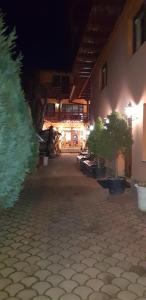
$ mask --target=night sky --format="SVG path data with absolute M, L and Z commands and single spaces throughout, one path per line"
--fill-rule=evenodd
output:
M 17 52 L 21 51 L 23 58 L 23 68 L 36 68 L 60 70 L 70 70 L 72 66 L 73 55 L 72 44 L 71 32 L 70 27 L 70 19 L 69 8 L 70 0 L 36 0 L 38 1 L 30 0 L 0 0 L 0 7 L 4 15 L 4 19 L 7 26 L 8 26 L 8 30 L 12 30 L 15 26 L 17 37 Z

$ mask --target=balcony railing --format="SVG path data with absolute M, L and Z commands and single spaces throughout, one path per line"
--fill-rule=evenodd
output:
M 56 112 L 54 113 L 48 113 L 45 115 L 45 119 L 52 121 L 61 121 L 70 120 L 79 121 L 88 122 L 88 114 L 86 113 L 77 113 L 73 112 L 75 113 L 61 112 Z

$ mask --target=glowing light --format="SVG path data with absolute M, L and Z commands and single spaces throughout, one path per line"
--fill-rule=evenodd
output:
M 59 106 L 59 103 L 55 103 L 55 106 L 58 110 Z
M 125 107 L 125 113 L 128 119 L 132 118 L 130 119 L 134 120 L 138 118 L 137 113 L 137 109 L 136 105 L 134 106 L 131 105 L 131 103 L 129 103 L 128 106 Z
M 94 128 L 94 125 L 90 125 L 90 130 L 91 132 Z

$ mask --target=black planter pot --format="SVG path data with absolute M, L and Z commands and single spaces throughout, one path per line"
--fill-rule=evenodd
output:
M 109 178 L 101 178 L 96 181 L 104 188 L 109 188 Z
M 124 177 L 115 177 L 117 178 L 112 177 L 114 178 L 109 178 L 109 181 L 108 186 L 110 194 L 119 194 L 124 193 L 126 186 L 126 181 Z
M 124 193 L 125 189 L 125 188 L 130 187 L 125 178 L 123 177 L 108 177 L 106 178 L 102 178 L 97 180 L 100 185 L 104 188 L 108 188 L 111 195 L 112 194 L 119 194 Z

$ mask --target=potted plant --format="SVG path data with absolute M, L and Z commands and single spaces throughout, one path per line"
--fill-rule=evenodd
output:
M 94 128 L 90 133 L 87 141 L 87 145 L 90 152 L 91 153 L 93 154 L 95 158 L 93 163 L 92 166 L 92 170 L 93 176 L 97 178 L 99 177 L 103 177 L 105 174 L 104 160 L 102 154 L 101 142 L 102 130 L 104 129 L 104 125 L 101 118 L 99 117 L 98 117 L 95 123 Z
M 146 182 L 144 181 L 142 182 L 138 182 L 140 183 L 135 184 L 136 190 L 137 188 L 138 203 L 138 208 L 142 211 L 146 212 Z
M 123 154 L 125 158 L 131 148 L 132 144 L 132 137 L 131 130 L 128 125 L 126 120 L 120 113 L 116 112 L 112 112 L 107 118 L 107 122 L 104 129 L 102 131 L 102 135 L 100 148 L 102 149 L 102 154 L 105 159 L 111 161 L 112 165 L 112 176 L 109 178 L 107 178 L 107 183 L 104 185 L 108 186 L 110 193 L 114 194 L 116 193 L 120 193 L 124 192 L 126 185 L 126 181 L 124 177 L 122 177 L 118 176 L 117 161 L 119 154 Z

